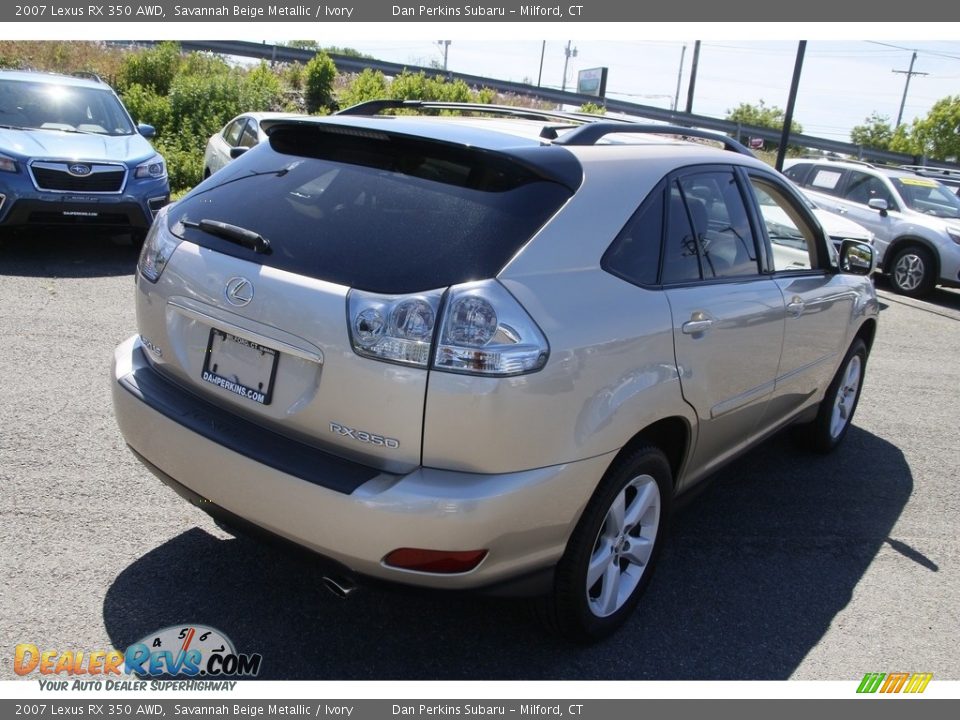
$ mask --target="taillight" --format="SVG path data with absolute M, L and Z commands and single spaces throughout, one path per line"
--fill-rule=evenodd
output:
M 182 240 L 174 235 L 167 229 L 167 215 L 169 205 L 161 209 L 154 220 L 144 242 L 138 261 L 138 269 L 141 275 L 152 283 L 157 282 L 171 256 Z
M 444 297 L 442 289 L 413 295 L 387 296 L 360 291 L 351 291 L 348 298 L 348 320 L 352 346 L 359 355 L 385 361 L 427 367 L 432 359 L 432 368 L 440 371 L 489 376 L 511 376 L 537 371 L 545 365 L 550 351 L 546 338 L 520 304 L 497 281 L 489 280 L 452 286 Z
M 428 366 L 442 289 L 427 293 L 405 296 L 387 296 L 359 291 L 351 291 L 348 298 L 348 317 L 352 346 L 357 354 L 381 360 L 424 367 Z

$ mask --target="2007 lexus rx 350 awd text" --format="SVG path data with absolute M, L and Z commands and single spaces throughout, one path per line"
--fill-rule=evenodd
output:
M 804 200 L 789 182 L 726 137 L 724 149 L 681 137 L 699 131 L 485 106 L 459 116 L 431 116 L 443 104 L 408 103 L 419 115 L 381 116 L 389 101 L 355 107 L 330 118 L 263 120 L 270 138 L 212 176 L 159 216 L 145 243 L 135 279 L 138 333 L 117 348 L 112 369 L 115 417 L 130 448 L 164 482 L 226 524 L 255 529 L 303 545 L 329 561 L 332 579 L 341 584 L 371 578 L 430 588 L 534 595 L 548 623 L 573 640 L 595 640 L 615 630 L 633 611 L 650 579 L 675 499 L 760 440 L 791 424 L 821 452 L 836 447 L 851 425 L 877 324 L 878 303 L 868 275 L 875 268 L 870 245 L 846 239 L 837 254 Z M 760 209 L 780 207 L 774 233 Z

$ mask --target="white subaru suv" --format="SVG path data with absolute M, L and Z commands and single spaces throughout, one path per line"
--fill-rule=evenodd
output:
M 904 295 L 920 297 L 929 294 L 935 286 L 960 287 L 960 198 L 948 187 L 932 177 L 920 176 L 906 169 L 874 166 L 867 163 L 821 159 L 802 159 L 785 162 L 784 174 L 802 187 L 823 209 L 859 223 L 874 233 L 879 266 L 889 276 L 893 289 Z
M 366 577 L 423 587 L 534 595 L 550 625 L 583 642 L 609 634 L 631 614 L 651 576 L 675 499 L 752 446 L 789 424 L 823 452 L 840 444 L 853 419 L 878 318 L 870 245 L 846 239 L 838 255 L 794 186 L 729 138 L 689 129 L 595 119 L 523 109 L 387 101 L 361 105 L 332 117 L 264 121 L 269 138 L 215 174 L 160 216 L 145 243 L 135 279 L 138 332 L 115 350 L 112 387 L 116 418 L 129 447 L 164 483 L 225 524 L 289 540 L 328 559 L 327 583 L 344 593 Z M 779 207 L 776 233 L 769 231 L 761 207 Z M 395 104 L 421 114 L 379 115 Z M 682 137 L 719 138 L 726 150 Z

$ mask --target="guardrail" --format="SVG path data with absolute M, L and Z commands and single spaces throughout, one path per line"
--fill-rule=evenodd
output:
M 579 106 L 588 103 L 598 103 L 598 97 L 525 84 L 418 66 L 329 53 L 339 72 L 360 72 L 368 68 L 379 71 L 388 76 L 398 75 L 405 70 L 455 80 L 461 80 L 473 87 L 486 87 L 501 93 L 510 93 L 554 103 Z M 781 132 L 775 129 L 741 124 L 727 120 L 606 98 L 604 104 L 608 111 L 674 124 L 713 130 L 729 134 L 740 142 L 745 138 L 759 138 L 776 143 L 780 142 Z M 187 40 L 178 42 L 184 50 L 207 52 L 275 61 L 305 63 L 314 57 L 315 51 L 270 44 L 245 41 L 224 41 L 220 40 L 196 41 Z M 934 163 L 921 156 L 885 151 L 799 133 L 789 135 L 789 144 L 838 154 L 849 155 L 862 160 L 896 164 L 926 165 L 933 168 L 960 169 L 960 165 L 938 162 Z M 157 41 L 137 41 L 137 45 L 155 45 Z

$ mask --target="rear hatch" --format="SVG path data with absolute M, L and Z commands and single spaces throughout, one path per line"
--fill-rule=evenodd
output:
M 377 304 L 404 311 L 420 308 L 439 315 L 446 287 L 494 276 L 569 198 L 575 173 L 565 150 L 521 143 L 515 154 L 383 131 L 313 123 L 275 126 L 271 138 L 201 185 L 161 217 L 145 248 L 145 257 L 164 244 L 172 251 L 157 280 L 139 276 L 138 323 L 155 366 L 163 375 L 214 404 L 273 431 L 386 471 L 405 472 L 419 465 L 431 335 L 403 350 L 418 362 L 362 356 L 352 335 L 351 303 Z M 549 168 L 530 163 L 531 147 L 543 152 Z M 412 328 L 420 318 L 411 311 L 403 315 Z

